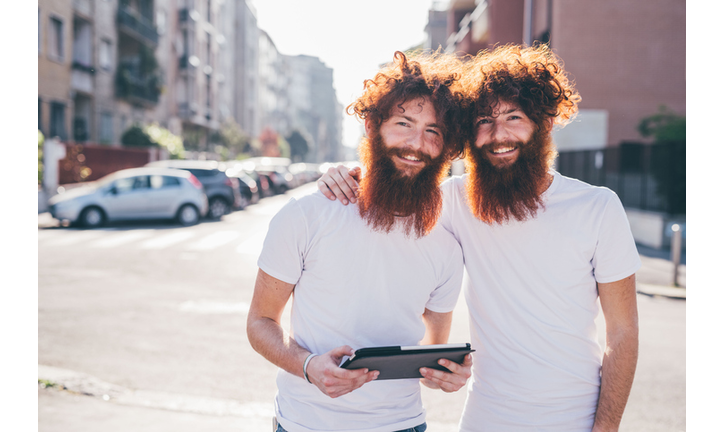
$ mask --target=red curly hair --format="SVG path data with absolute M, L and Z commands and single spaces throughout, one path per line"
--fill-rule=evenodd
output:
M 470 116 L 490 116 L 499 102 L 504 101 L 518 104 L 525 113 L 539 128 L 546 127 L 548 119 L 553 119 L 553 124 L 563 126 L 572 120 L 577 113 L 581 98 L 574 86 L 573 81 L 568 78 L 563 68 L 563 61 L 551 51 L 549 45 L 542 44 L 532 47 L 524 47 L 517 45 L 506 45 L 497 47 L 491 51 L 482 51 L 468 62 L 462 83 L 466 90 Z M 474 124 L 474 118 L 465 123 Z
M 460 83 L 462 63 L 456 56 L 443 53 L 439 51 L 428 53 L 417 52 L 407 55 L 397 50 L 393 56 L 393 61 L 384 66 L 373 79 L 364 80 L 364 92 L 358 99 L 347 107 L 347 113 L 361 119 L 371 120 L 373 129 L 378 130 L 383 122 L 390 117 L 392 109 L 395 105 L 401 108 L 405 102 L 422 97 L 429 98 L 436 110 L 444 140 L 444 155 L 448 160 L 461 156 L 464 150 L 462 125 L 463 111 L 463 90 Z

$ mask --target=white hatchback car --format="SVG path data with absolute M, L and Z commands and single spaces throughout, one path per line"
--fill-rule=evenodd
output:
M 208 200 L 198 179 L 188 171 L 166 168 L 148 168 L 144 167 L 121 170 L 84 185 L 53 196 L 49 201 L 50 214 L 56 219 L 87 227 L 98 227 L 108 221 L 150 219 L 175 219 L 184 226 L 196 224 L 208 212 Z

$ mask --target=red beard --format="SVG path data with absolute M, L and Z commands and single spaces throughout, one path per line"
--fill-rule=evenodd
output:
M 502 168 L 498 168 L 492 165 L 485 155 L 490 145 L 479 148 L 472 146 L 468 149 L 465 162 L 469 174 L 466 185 L 467 198 L 470 209 L 477 218 L 488 224 L 508 222 L 511 218 L 521 222 L 535 216 L 539 208 L 544 206 L 541 196 L 549 181 L 548 172 L 557 154 L 550 135 L 539 131 L 534 133 L 528 143 L 515 143 L 520 152 L 518 158 L 512 165 Z
M 399 223 L 406 235 L 410 235 L 413 230 L 417 237 L 427 235 L 433 229 L 440 215 L 442 207 L 442 194 L 439 188 L 449 169 L 449 164 L 442 155 L 433 160 L 429 155 L 418 152 L 414 154 L 427 164 L 416 174 L 409 176 L 402 174 L 395 165 L 391 156 L 401 154 L 400 149 L 386 147 L 378 133 L 371 133 L 369 139 L 364 139 L 360 146 L 360 159 L 367 172 L 360 182 L 358 206 L 362 218 L 375 230 L 388 233 Z

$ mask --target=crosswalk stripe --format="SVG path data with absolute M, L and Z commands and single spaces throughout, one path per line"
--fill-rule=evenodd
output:
M 43 241 L 43 247 L 69 246 L 95 239 L 103 234 L 107 234 L 107 231 L 79 231 L 69 231 L 63 232 L 63 234 L 45 241 L 45 239 L 39 239 L 39 241 Z
M 130 231 L 120 232 L 102 239 L 96 241 L 88 245 L 89 247 L 96 248 L 109 248 L 132 242 L 148 236 L 152 234 L 155 230 L 139 230 L 137 231 Z
M 142 249 L 154 249 L 156 250 L 165 248 L 172 245 L 189 239 L 195 235 L 195 233 L 187 231 L 179 231 L 160 236 L 146 241 L 140 245 Z
M 244 254 L 259 255 L 263 247 L 263 244 L 267 234 L 268 229 L 264 228 L 263 230 L 251 236 L 237 246 L 236 251 L 238 253 Z
M 236 239 L 239 235 L 239 231 L 220 231 L 209 235 L 188 246 L 187 250 L 208 250 L 213 249 L 228 243 Z

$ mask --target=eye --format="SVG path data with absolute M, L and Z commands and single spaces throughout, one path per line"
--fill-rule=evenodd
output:
M 410 124 L 404 121 L 400 121 L 395 124 L 406 127 Z
M 479 126 L 484 124 L 488 124 L 492 123 L 491 119 L 487 118 L 480 118 L 479 120 L 478 118 L 476 125 Z
M 434 134 L 439 136 L 440 134 L 438 130 L 434 129 L 427 129 L 427 132 Z

